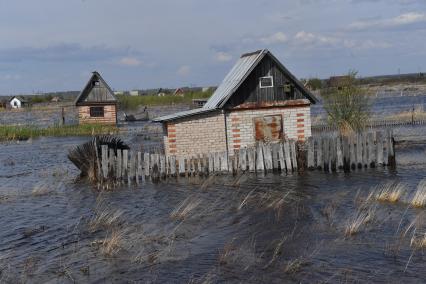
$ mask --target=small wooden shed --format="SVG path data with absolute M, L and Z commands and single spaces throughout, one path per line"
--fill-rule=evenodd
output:
M 99 73 L 95 71 L 88 82 L 75 101 L 75 105 L 78 111 L 79 124 L 105 124 L 116 125 L 117 121 L 117 99 L 112 90 Z
M 267 143 L 289 139 L 304 140 L 311 135 L 311 129 L 310 106 L 317 101 L 310 91 L 270 52 L 265 49 L 250 53 L 243 54 L 208 101 L 200 108 L 161 117 L 154 119 L 154 121 L 163 123 L 165 151 L 167 155 L 186 156 L 218 152 L 227 152 L 232 156 L 235 150 L 246 147 L 253 147 L 259 142 Z
M 15 109 L 24 107 L 29 106 L 29 103 L 24 97 L 20 96 L 14 96 L 10 99 L 9 103 L 11 108 Z

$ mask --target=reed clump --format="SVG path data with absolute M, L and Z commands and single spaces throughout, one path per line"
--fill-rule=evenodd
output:
M 124 238 L 124 232 L 122 231 L 114 230 L 108 235 L 107 235 L 105 239 L 100 242 L 100 252 L 106 256 L 111 257 L 115 256 L 123 249 L 122 245 Z
M 202 201 L 198 198 L 193 196 L 189 196 L 183 201 L 179 204 L 177 208 L 176 208 L 171 212 L 170 216 L 172 219 L 183 220 L 184 220 L 189 217 L 190 213 L 191 213 L 200 205 Z
M 56 137 L 67 136 L 85 136 L 117 133 L 119 129 L 115 126 L 111 125 L 87 124 L 82 125 L 50 126 L 52 127 L 43 128 L 35 126 L 22 126 L 4 125 L 0 125 L 0 141 L 29 140 L 27 139 L 45 136 L 52 136 Z
M 404 185 L 400 183 L 388 183 L 380 185 L 375 189 L 374 193 L 374 197 L 377 201 L 394 203 L 398 202 L 406 191 L 406 189 Z
M 410 203 L 411 205 L 412 206 L 416 208 L 421 208 L 426 206 L 426 179 L 424 179 L 418 184 L 417 189 Z
M 360 208 L 350 219 L 347 223 L 345 227 L 345 236 L 352 236 L 360 232 L 363 226 L 370 222 L 374 219 L 376 211 L 376 207 L 370 206 L 371 207 Z
M 92 232 L 96 231 L 100 228 L 108 228 L 112 227 L 121 223 L 123 212 L 122 210 L 116 210 L 104 209 L 99 212 L 97 212 L 93 218 L 89 221 L 89 231 Z

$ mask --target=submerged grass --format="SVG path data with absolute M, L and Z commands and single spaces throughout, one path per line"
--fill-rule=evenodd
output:
M 110 125 L 88 124 L 82 125 L 53 126 L 52 127 L 42 128 L 34 126 L 20 126 L 4 125 L 0 125 L 0 141 L 26 140 L 32 138 L 44 136 L 54 136 L 58 137 L 63 136 L 78 136 L 95 135 L 116 133 L 119 130 L 114 126 Z
M 414 195 L 413 199 L 411 201 L 411 205 L 416 208 L 421 208 L 426 206 L 426 179 L 423 179 L 418 185 L 417 190 Z
M 374 197 L 377 201 L 385 202 L 394 203 L 398 202 L 402 197 L 406 189 L 404 185 L 400 183 L 387 183 L 385 184 L 379 185 L 373 193 L 372 193 Z

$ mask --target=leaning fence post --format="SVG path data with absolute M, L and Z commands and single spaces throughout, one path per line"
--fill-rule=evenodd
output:
M 117 180 L 121 180 L 122 164 L 122 151 L 121 149 L 117 149 L 117 153 L 116 166 L 116 178 Z
M 311 137 L 309 137 L 307 141 L 307 161 L 308 165 L 307 165 L 309 170 L 310 170 L 314 169 L 315 165 L 314 154 L 314 145 L 313 138 Z
M 142 172 L 142 154 L 139 150 L 137 153 L 137 166 L 136 179 L 136 183 L 139 184 L 139 177 L 143 175 Z
M 145 177 L 148 177 L 150 174 L 150 154 L 148 153 L 144 153 L 144 171 Z
M 387 139 L 388 147 L 388 163 L 389 167 L 394 168 L 396 167 L 396 162 L 394 146 L 394 141 L 393 132 L 392 130 L 388 130 L 388 141 Z
M 128 173 L 128 152 L 130 152 L 126 149 L 124 150 L 123 151 L 123 179 L 126 177 L 128 178 L 129 174 Z
M 106 145 L 102 145 L 101 148 L 102 166 L 102 174 L 104 179 L 107 179 L 108 175 L 108 146 Z

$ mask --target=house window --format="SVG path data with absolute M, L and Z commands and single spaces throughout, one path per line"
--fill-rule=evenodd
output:
M 90 107 L 90 117 L 104 117 L 104 107 Z
M 270 142 L 277 141 L 281 140 L 283 136 L 282 117 L 281 115 L 269 115 L 271 116 L 266 116 L 254 118 L 255 136 L 255 141 Z
M 274 86 L 273 83 L 273 77 L 271 76 L 264 76 L 266 77 L 262 77 L 259 79 L 260 83 L 260 88 L 270 88 Z
M 100 84 L 99 80 L 94 80 L 93 82 L 92 80 L 92 85 L 95 86 L 100 86 Z

